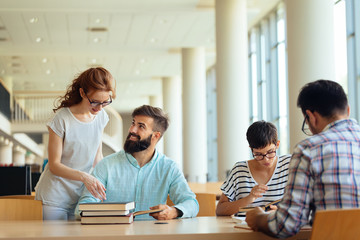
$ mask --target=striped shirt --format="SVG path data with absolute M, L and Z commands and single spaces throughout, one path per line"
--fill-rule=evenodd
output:
M 229 200 L 231 202 L 241 199 L 249 195 L 253 187 L 260 184 L 256 182 L 251 173 L 247 161 L 242 161 L 235 164 L 229 175 L 221 187 L 221 189 L 224 194 Z M 268 190 L 266 192 L 263 197 L 257 198 L 254 202 L 247 206 L 248 207 L 262 206 L 267 204 L 271 202 L 282 198 L 286 185 L 288 178 L 288 170 L 290 158 L 290 155 L 279 156 L 275 170 L 271 178 L 266 185 L 268 186 Z M 246 212 L 239 212 L 234 215 L 240 217 L 245 217 Z
M 334 122 L 328 125 L 325 131 L 304 140 L 297 145 L 294 151 L 289 169 L 289 181 L 285 191 L 284 198 L 278 205 L 278 210 L 273 212 L 268 215 L 268 225 L 270 230 L 279 237 L 283 238 L 291 236 L 297 233 L 302 226 L 312 222 L 309 218 L 313 219 L 316 210 L 334 209 L 341 208 L 358 208 L 360 200 L 360 127 L 355 120 L 349 119 L 343 119 Z

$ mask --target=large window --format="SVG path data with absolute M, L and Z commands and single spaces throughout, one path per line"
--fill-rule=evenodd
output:
M 347 57 L 348 79 L 348 91 L 349 101 L 351 109 L 351 117 L 356 118 L 359 122 L 360 120 L 360 63 L 360 0 L 346 0 L 345 3 L 343 1 L 339 1 L 336 5 L 340 6 L 346 4 L 346 25 L 347 47 Z
M 208 170 L 207 181 L 211 182 L 218 181 L 218 169 L 217 160 L 218 156 L 217 149 L 217 109 L 216 96 L 217 98 L 216 91 L 216 74 L 215 67 L 212 67 L 207 73 L 206 85 L 207 89 L 206 88 L 207 98 L 207 143 L 208 165 Z
M 288 113 L 287 78 L 285 26 L 285 15 L 283 5 L 280 5 L 266 17 L 257 25 L 250 30 L 249 35 L 249 71 L 250 101 L 251 105 L 250 110 L 250 122 L 261 120 L 269 121 L 275 124 L 278 128 L 279 138 L 281 142 L 280 147 L 280 154 L 285 154 L 289 153 L 288 134 Z

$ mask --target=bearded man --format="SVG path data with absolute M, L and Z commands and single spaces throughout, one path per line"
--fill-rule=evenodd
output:
M 179 218 L 195 217 L 200 209 L 195 195 L 190 189 L 185 179 L 183 174 L 175 162 L 156 150 L 156 145 L 167 129 L 169 124 L 168 116 L 160 109 L 148 105 L 144 105 L 135 109 L 132 114 L 133 119 L 129 131 L 123 150 L 108 156 L 98 163 L 91 174 L 100 181 L 106 187 L 106 198 L 105 202 L 135 202 L 135 211 L 139 211 L 151 209 L 162 209 L 163 211 L 146 215 L 138 215 L 136 219 L 142 218 L 164 220 Z M 101 200 L 96 198 L 85 188 L 78 203 L 98 202 Z M 166 205 L 168 194 L 175 206 L 171 206 Z

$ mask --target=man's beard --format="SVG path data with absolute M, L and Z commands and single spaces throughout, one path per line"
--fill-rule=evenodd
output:
M 132 154 L 132 153 L 144 151 L 145 150 L 150 146 L 151 142 L 152 134 L 149 135 L 149 137 L 143 140 L 140 140 L 140 136 L 139 136 L 135 134 L 129 133 L 126 140 L 124 144 L 124 148 L 125 152 Z M 136 141 L 129 140 L 130 136 L 134 136 L 138 138 L 138 140 Z

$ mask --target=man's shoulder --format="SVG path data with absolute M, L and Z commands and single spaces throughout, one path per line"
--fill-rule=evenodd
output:
M 120 151 L 115 153 L 113 153 L 103 158 L 99 163 L 104 164 L 110 164 L 112 162 L 117 161 L 121 161 L 125 159 L 125 154 L 123 150 Z
M 157 161 L 158 163 L 159 164 L 164 167 L 172 169 L 172 168 L 176 168 L 179 169 L 179 167 L 177 163 L 178 162 L 176 162 L 172 159 L 166 156 L 165 154 L 158 152 L 158 157 Z

